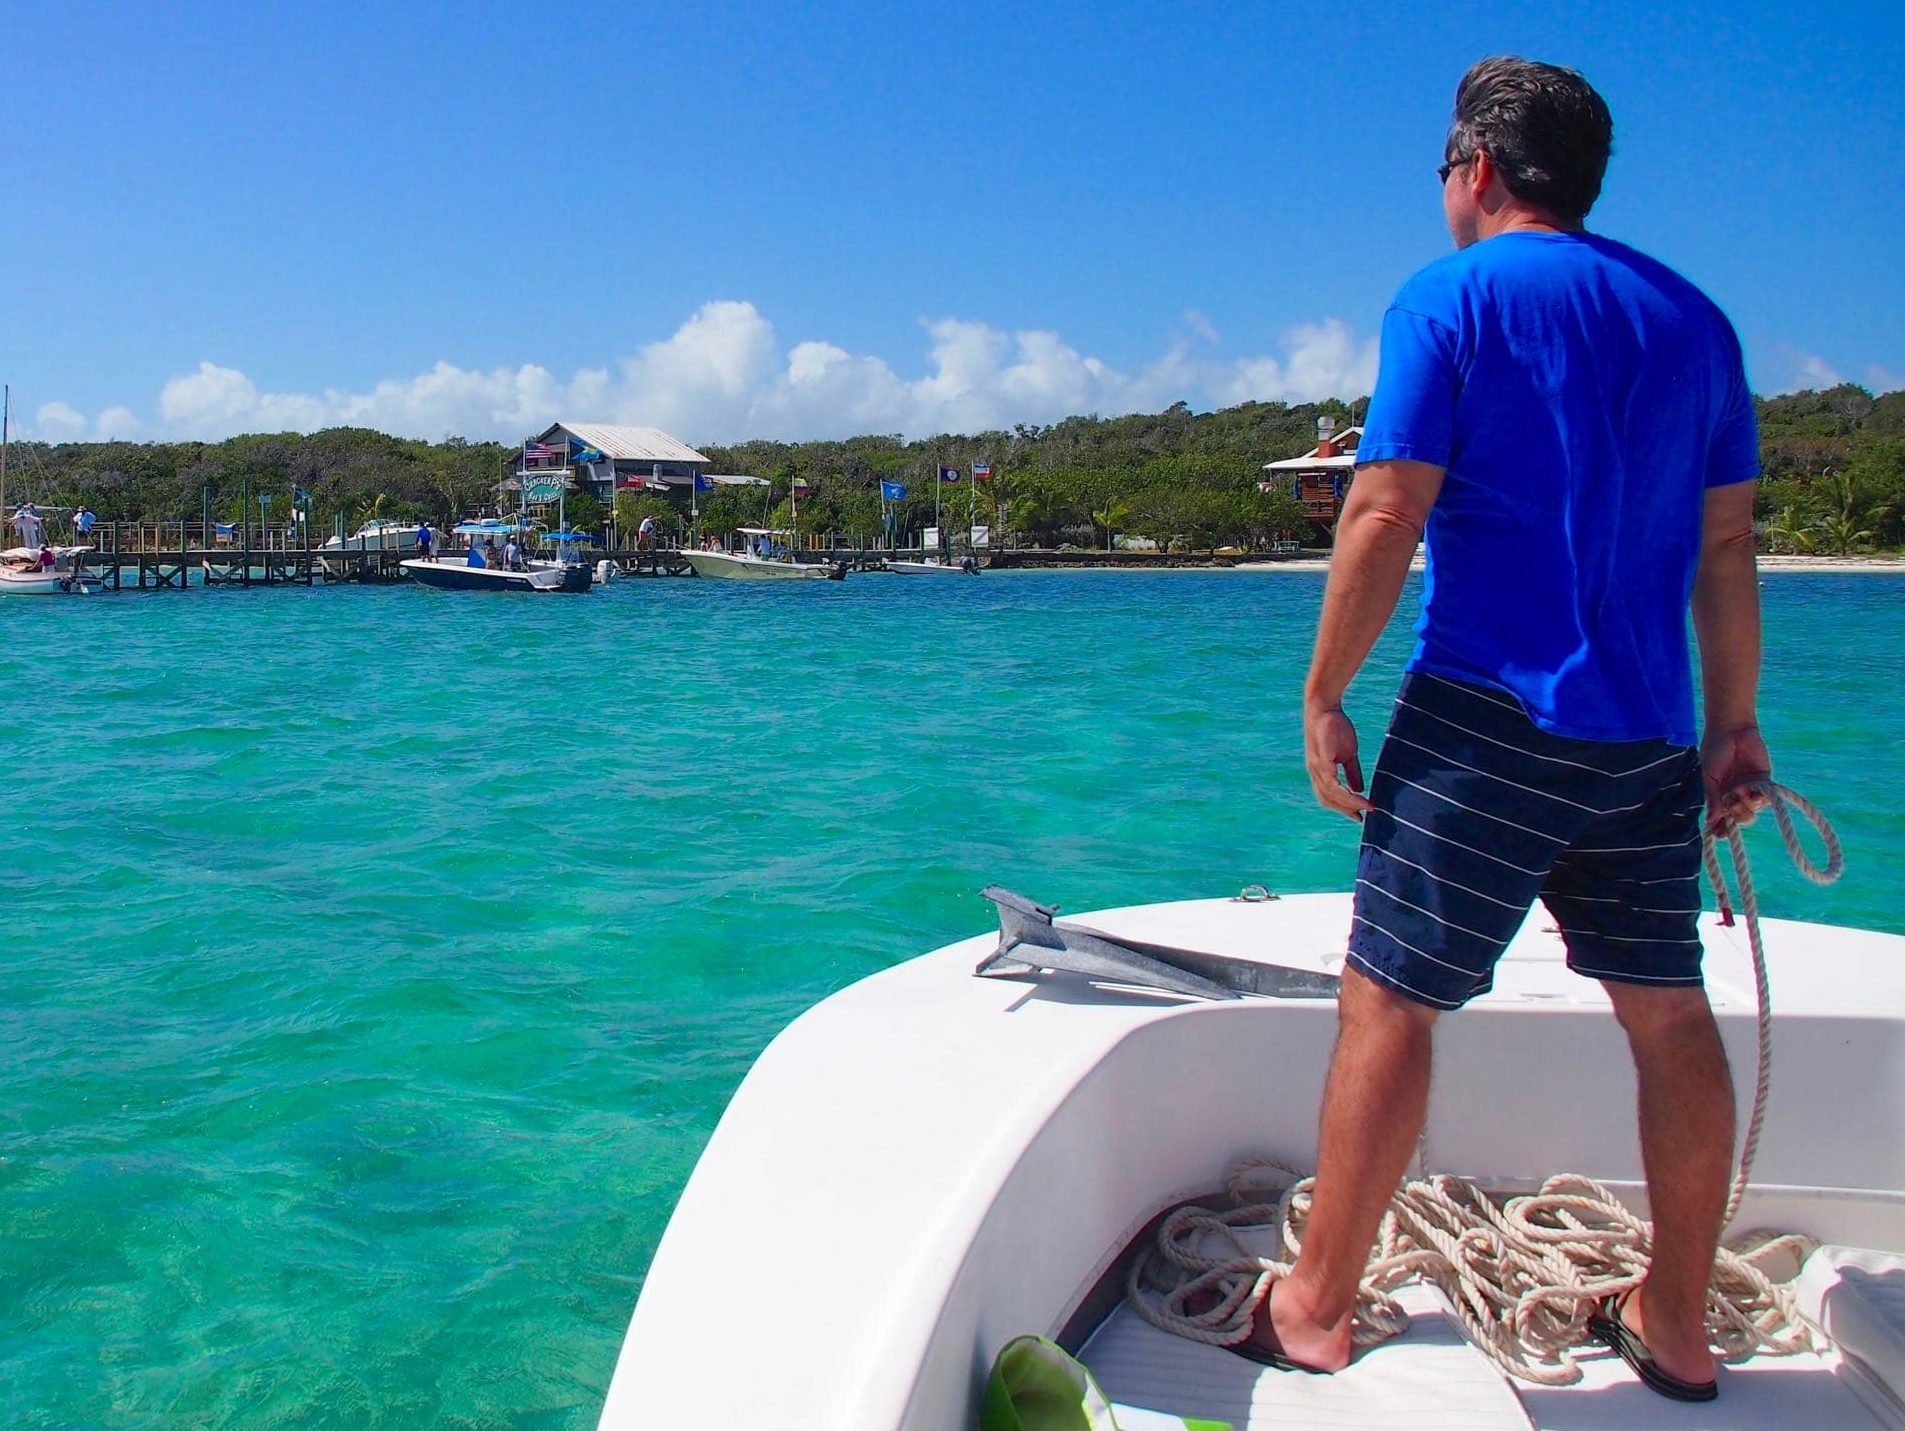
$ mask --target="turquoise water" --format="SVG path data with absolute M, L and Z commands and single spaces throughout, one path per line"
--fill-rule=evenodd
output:
M 411 589 L 176 593 L 7 602 L 0 616 L 0 722 L 13 796 L 0 893 L 10 935 L 0 965 L 0 1421 L 12 1426 L 189 1427 L 591 1427 L 646 1263 L 693 1160 L 754 1053 L 801 1008 L 860 975 L 988 924 L 976 889 L 994 879 L 1069 909 L 1230 893 L 1251 880 L 1285 891 L 1346 886 L 1355 829 L 1313 807 L 1301 768 L 1296 699 L 1322 583 L 1311 575 L 1060 573 L 935 582 L 872 577 L 787 590 L 708 581 L 627 582 L 578 599 L 448 596 Z M 1804 886 L 1756 835 L 1767 911 L 1905 930 L 1897 790 L 1905 779 L 1905 647 L 1896 634 L 1905 586 L 1888 577 L 1782 575 L 1768 579 L 1768 731 L 1782 778 L 1825 803 L 1848 841 L 1852 872 L 1831 892 Z M 1404 646 L 1392 631 L 1351 702 L 1372 757 Z

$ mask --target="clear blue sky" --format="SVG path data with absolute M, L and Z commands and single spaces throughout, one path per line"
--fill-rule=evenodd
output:
M 1650 250 L 1708 288 L 1738 325 L 1761 392 L 1843 378 L 1889 388 L 1905 377 L 1905 5 L 1438 4 L 783 6 L 735 4 L 95 4 L 28 0 L 9 8 L 0 63 L 0 168 L 8 191 L 0 363 L 24 425 L 45 435 L 198 435 L 349 420 L 425 435 L 515 436 L 539 419 L 651 421 L 698 441 L 1050 420 L 1069 411 L 1309 395 L 1367 380 L 1370 340 L 1395 285 L 1448 247 L 1433 173 L 1456 79 L 1474 58 L 1506 51 L 1577 65 L 1608 96 L 1618 148 L 1592 227 Z

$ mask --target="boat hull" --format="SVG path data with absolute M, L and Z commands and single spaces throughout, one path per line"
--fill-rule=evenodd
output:
M 810 580 L 839 579 L 844 573 L 838 568 L 817 564 L 802 564 L 730 553 L 684 550 L 678 554 L 692 566 L 698 575 L 718 578 L 763 581 Z
M 967 568 L 954 564 L 948 564 L 889 559 L 885 564 L 887 570 L 896 574 L 913 575 L 978 575 L 977 567 Z
M 438 590 L 582 593 L 590 589 L 594 577 L 591 569 L 584 565 L 533 564 L 528 571 L 511 571 L 499 568 L 474 568 L 455 560 L 432 561 L 409 559 L 399 563 L 405 574 L 422 585 Z
M 716 1379 L 735 1405 L 774 1407 L 773 1425 L 824 1431 L 963 1431 L 978 1422 L 977 1373 L 1010 1338 L 1033 1331 L 1076 1343 L 1107 1309 L 1095 1301 L 1112 1256 L 1167 1206 L 1219 1187 L 1243 1156 L 1268 1153 L 1298 1167 L 1314 1167 L 1317 1111 L 1337 1026 L 1332 999 L 1254 998 L 1216 1004 L 1088 984 L 1069 974 L 1022 980 L 971 977 L 998 939 L 989 933 L 881 971 L 822 1002 L 777 1036 L 742 1084 L 695 1169 L 645 1278 L 600 1423 L 602 1431 L 690 1423 Z M 1905 941 L 1898 936 L 1766 920 L 1781 1061 L 1753 1184 L 1734 1227 L 1780 1226 L 1867 1248 L 1905 1247 L 1905 1087 L 1871 1071 L 1905 1066 L 1905 1003 L 1895 986 Z M 1422 1161 L 1509 1190 L 1575 1168 L 1636 1199 L 1642 1183 L 1628 1050 L 1600 986 L 1565 969 L 1565 949 L 1538 909 L 1509 948 L 1492 991 L 1437 1026 L 1436 1093 L 1422 1141 Z M 1347 895 L 1299 895 L 1262 903 L 1219 900 L 1098 912 L 1078 922 L 1120 938 L 1337 974 L 1351 906 Z M 1742 933 L 1702 916 L 1709 993 L 1735 1068 L 1753 1068 L 1754 990 Z M 776 1328 L 737 1360 L 707 1337 L 740 1285 L 755 1287 L 749 1312 Z M 769 1290 L 758 1281 L 761 1247 L 775 1250 Z M 761 1168 L 776 1169 L 776 1196 L 760 1198 Z M 1563 1416 L 1534 1425 L 1615 1425 Z
M 56 572 L 44 573 L 23 573 L 8 571 L 0 573 L 0 596 L 58 595 L 69 589 L 72 578 L 70 573 L 64 576 Z
M 0 554 L 14 564 L 0 567 L 0 595 L 55 595 L 84 590 L 88 577 L 83 561 L 91 549 L 71 546 L 55 548 L 56 564 L 50 571 L 25 564 L 37 559 L 37 550 L 17 546 Z

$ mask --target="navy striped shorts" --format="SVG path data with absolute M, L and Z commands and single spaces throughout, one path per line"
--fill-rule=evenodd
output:
M 1698 932 L 1702 774 L 1697 750 L 1663 741 L 1595 742 L 1558 736 L 1536 727 L 1510 693 L 1418 672 L 1407 675 L 1371 781 L 1356 883 L 1349 962 L 1371 978 L 1426 1005 L 1449 1010 L 1490 989 L 1496 963 L 1538 895 L 1562 930 L 1572 970 L 1597 979 L 1646 985 L 1699 986 L 1702 981 Z

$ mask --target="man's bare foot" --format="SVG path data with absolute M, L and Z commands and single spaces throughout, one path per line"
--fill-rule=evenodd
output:
M 1621 1321 L 1645 1346 L 1659 1368 L 1677 1379 L 1694 1384 L 1712 1382 L 1716 1374 L 1716 1360 L 1712 1353 L 1703 1322 L 1691 1327 L 1676 1326 L 1666 1319 L 1648 1320 L 1644 1304 L 1645 1284 L 1616 1305 Z
M 1315 1320 L 1313 1302 L 1301 1287 L 1288 1278 L 1275 1284 L 1258 1309 L 1253 1330 L 1247 1345 L 1268 1355 L 1276 1355 L 1302 1369 L 1328 1373 L 1342 1370 L 1350 1361 L 1352 1349 L 1350 1316 L 1346 1315 L 1328 1325 Z

